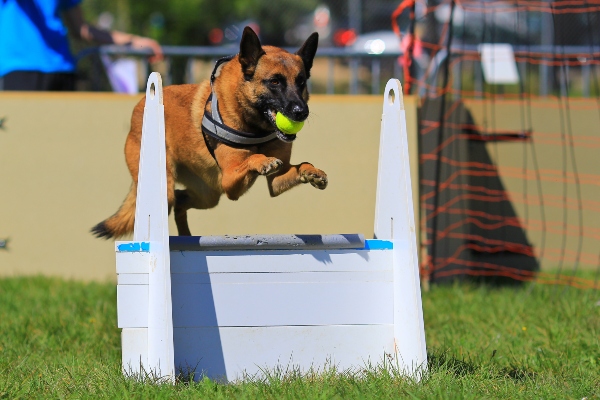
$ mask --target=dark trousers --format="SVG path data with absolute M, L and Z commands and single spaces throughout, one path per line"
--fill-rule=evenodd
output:
M 75 73 L 45 73 L 37 71 L 13 71 L 0 78 L 0 90 L 31 91 L 71 91 L 75 90 Z

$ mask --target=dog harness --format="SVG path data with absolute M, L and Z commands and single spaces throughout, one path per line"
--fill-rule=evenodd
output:
M 236 56 L 232 55 L 217 60 L 210 79 L 211 87 L 211 93 L 207 100 L 206 107 L 210 101 L 212 113 L 205 110 L 201 128 L 203 133 L 226 144 L 236 147 L 251 146 L 262 144 L 277 138 L 276 131 L 270 132 L 263 134 L 258 134 L 243 132 L 230 127 L 224 124 L 218 110 L 218 101 L 216 92 L 214 87 L 214 83 L 220 66 Z M 213 152 L 209 145 L 209 150 Z

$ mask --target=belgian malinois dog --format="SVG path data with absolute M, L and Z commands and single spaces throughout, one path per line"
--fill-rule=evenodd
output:
M 179 235 L 187 236 L 191 235 L 187 220 L 187 209 L 209 209 L 217 205 L 223 193 L 231 200 L 237 200 L 251 187 L 259 175 L 266 176 L 270 195 L 274 197 L 302 183 L 308 183 L 319 189 L 324 189 L 328 182 L 326 173 L 305 162 L 291 166 L 290 160 L 294 135 L 285 134 L 276 128 L 275 119 L 277 111 L 293 121 L 303 121 L 309 116 L 307 83 L 318 44 L 318 34 L 314 32 L 294 55 L 274 46 L 262 46 L 254 31 L 247 26 L 243 33 L 238 54 L 218 61 L 210 80 L 197 85 L 189 84 L 165 87 L 163 97 L 165 111 L 167 190 L 169 209 L 174 208 L 175 220 Z M 143 115 L 145 99 L 141 99 L 134 109 L 125 148 L 126 161 L 133 180 L 130 191 L 120 208 L 115 214 L 92 228 L 92 233 L 101 238 L 119 237 L 133 232 L 135 211 Z M 185 186 L 184 190 L 175 189 L 176 181 Z

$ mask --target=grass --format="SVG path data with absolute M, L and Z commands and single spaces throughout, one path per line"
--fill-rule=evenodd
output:
M 82 283 L 38 277 L 0 279 L 0 398 L 328 398 L 557 398 L 592 399 L 600 397 L 600 292 L 541 285 L 512 288 L 460 285 L 434 288 L 423 296 L 423 302 L 429 359 L 429 372 L 419 384 L 376 369 L 351 373 L 330 371 L 318 375 L 296 376 L 274 376 L 264 380 L 225 385 L 205 380 L 193 384 L 156 385 L 123 378 L 120 372 L 120 346 L 119 331 L 116 327 L 116 290 L 114 284 Z

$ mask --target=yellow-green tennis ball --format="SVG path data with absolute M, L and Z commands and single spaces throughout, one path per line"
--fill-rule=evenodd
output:
M 297 122 L 290 119 L 281 113 L 277 111 L 275 123 L 278 129 L 285 134 L 290 135 L 294 135 L 302 129 L 304 122 Z

